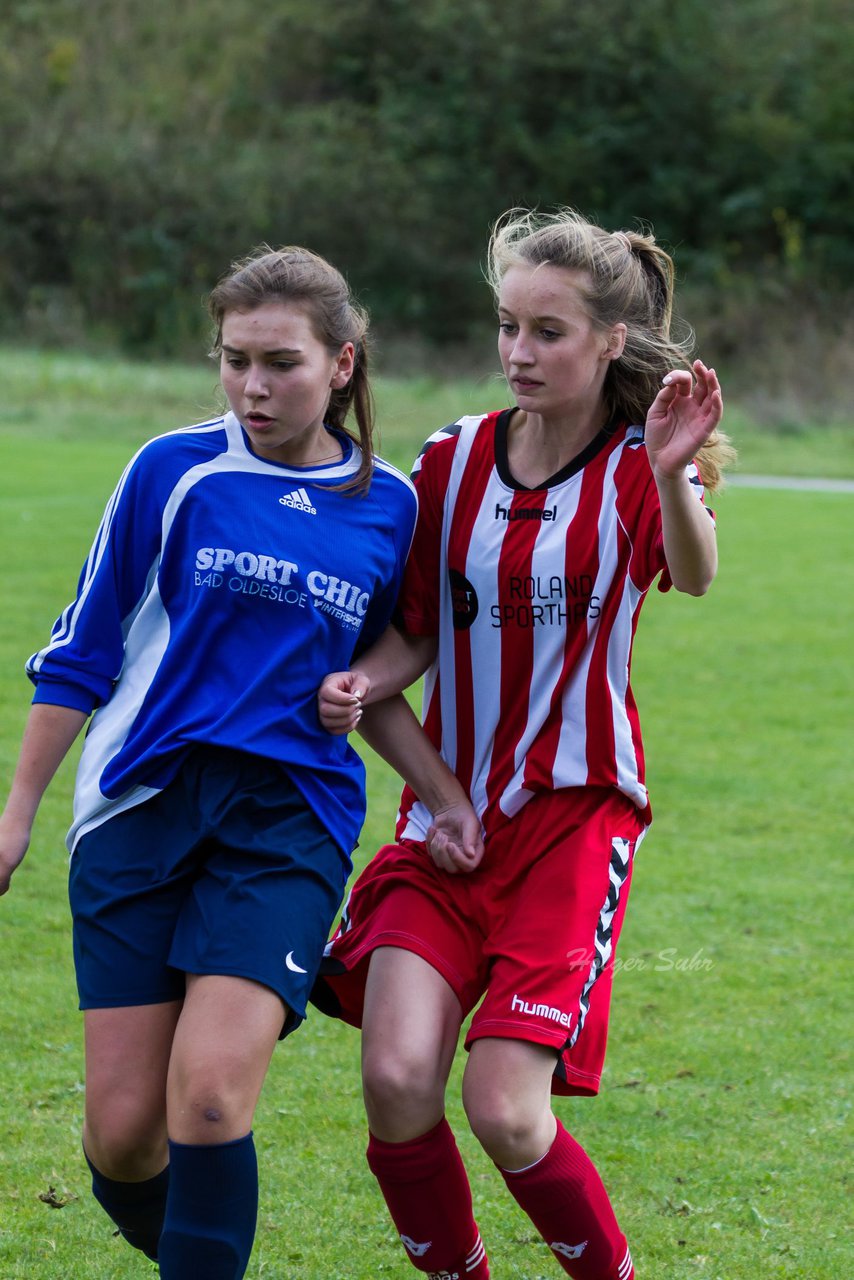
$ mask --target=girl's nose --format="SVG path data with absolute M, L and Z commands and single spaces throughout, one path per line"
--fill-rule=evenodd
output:
M 264 396 L 268 394 L 265 372 L 262 366 L 251 364 L 248 369 L 246 379 L 244 386 L 244 392 L 247 396 L 252 397 Z
M 523 365 L 531 362 L 531 358 L 526 339 L 520 334 L 517 338 L 511 352 L 511 362 L 517 365 Z

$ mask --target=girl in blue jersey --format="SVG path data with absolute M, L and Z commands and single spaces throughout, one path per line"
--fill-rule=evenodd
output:
M 56 769 L 91 715 L 79 766 L 69 843 L 75 966 L 85 1023 L 86 1099 L 83 1141 L 96 1197 L 129 1242 L 155 1260 L 165 1280 L 235 1280 L 245 1274 L 254 1236 L 258 1189 L 251 1120 L 276 1041 L 299 1024 L 351 866 L 350 855 L 364 816 L 364 768 L 346 741 L 321 730 L 315 692 L 325 672 L 346 667 L 389 621 L 413 531 L 417 503 L 411 483 L 372 453 L 365 319 L 336 269 L 303 248 L 261 252 L 234 266 L 210 295 L 222 384 L 231 410 L 222 417 L 158 437 L 142 447 L 127 467 L 107 506 L 73 600 L 55 624 L 49 643 L 26 664 L 36 691 L 8 803 L 0 821 L 0 895 L 25 854 L 38 804 Z M 452 836 L 475 821 L 453 776 L 427 752 L 413 778 Z M 352 406 L 359 437 L 343 425 Z

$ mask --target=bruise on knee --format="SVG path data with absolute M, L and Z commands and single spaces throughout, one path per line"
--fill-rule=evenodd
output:
M 193 1123 L 198 1127 L 218 1126 L 227 1123 L 227 1106 L 216 1090 L 203 1090 L 188 1098 L 183 1109 L 185 1115 L 192 1118 Z

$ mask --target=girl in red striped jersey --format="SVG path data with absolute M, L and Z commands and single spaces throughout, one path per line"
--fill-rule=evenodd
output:
M 429 1275 L 484 1280 L 489 1274 L 465 1170 L 444 1113 L 445 1090 L 462 1023 L 476 1007 L 467 1033 L 463 1101 L 475 1134 L 565 1271 L 579 1280 L 632 1280 L 634 1263 L 593 1162 L 553 1114 L 551 1094 L 596 1094 L 605 1052 L 613 964 L 636 851 L 650 822 L 640 725 L 628 675 L 638 612 L 653 581 L 699 597 L 708 589 L 717 568 L 714 520 L 703 502 L 730 450 L 717 430 L 723 408 L 717 376 L 670 335 L 674 264 L 649 234 L 605 231 L 570 210 L 548 216 L 513 210 L 497 223 L 490 246 L 490 276 L 498 311 L 500 360 L 515 403 L 507 410 L 461 419 L 430 438 L 414 469 L 421 508 L 396 622 L 352 670 L 328 676 L 320 692 L 320 717 L 331 733 L 359 730 L 408 779 L 430 774 L 430 741 L 466 787 L 478 819 L 433 812 L 406 787 L 394 843 L 382 849 L 357 881 L 324 963 L 316 1003 L 363 1028 L 363 1080 L 370 1132 L 368 1157 L 411 1262 Z M 399 692 L 426 671 L 423 734 Z

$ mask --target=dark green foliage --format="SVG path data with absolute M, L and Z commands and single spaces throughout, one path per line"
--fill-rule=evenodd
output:
M 831 293 L 854 272 L 854 249 L 848 230 L 854 162 L 849 81 L 854 42 L 841 0 L 687 0 L 608 1 L 411 0 L 285 0 L 261 8 L 244 0 L 209 0 L 199 7 L 149 0 L 143 5 L 116 5 L 110 0 L 8 0 L 0 24 L 0 292 L 7 332 L 64 341 L 95 328 L 139 349 L 175 351 L 199 342 L 202 295 L 231 259 L 263 241 L 308 243 L 344 268 L 382 326 L 435 338 L 462 336 L 489 311 L 480 269 L 490 222 L 510 204 L 572 205 L 614 227 L 646 221 L 675 249 L 683 277 L 704 286 L 758 281 L 763 293 L 808 286 L 813 294 Z

